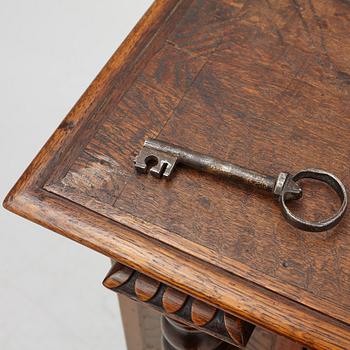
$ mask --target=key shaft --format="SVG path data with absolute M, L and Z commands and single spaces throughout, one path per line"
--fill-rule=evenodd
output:
M 204 154 L 194 151 L 159 140 L 150 139 L 145 141 L 144 147 L 171 155 L 172 157 L 176 158 L 176 164 L 182 164 L 201 171 L 206 172 L 233 180 L 237 180 L 246 184 L 255 186 L 266 191 L 273 192 L 276 180 L 276 177 L 261 174 L 257 172 Z

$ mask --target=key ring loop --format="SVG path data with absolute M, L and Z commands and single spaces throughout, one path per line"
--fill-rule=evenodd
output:
M 345 213 L 347 206 L 347 197 L 346 190 L 342 182 L 337 177 L 330 173 L 319 169 L 307 169 L 299 172 L 291 178 L 296 182 L 302 179 L 313 179 L 321 181 L 329 185 L 333 189 L 334 189 L 341 201 L 340 207 L 334 215 L 321 221 L 309 221 L 301 218 L 292 213 L 286 204 L 288 194 L 287 192 L 283 192 L 280 197 L 280 202 L 282 207 L 282 211 L 287 221 L 297 228 L 307 231 L 314 232 L 321 232 L 330 229 L 339 223 Z

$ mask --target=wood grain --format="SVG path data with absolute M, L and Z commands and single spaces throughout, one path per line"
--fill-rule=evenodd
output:
M 290 46 L 280 42 L 279 37 L 251 24 L 255 6 L 247 5 L 242 8 L 245 20 L 235 20 L 235 11 L 230 19 L 221 19 L 219 23 L 230 21 L 230 28 L 224 27 L 227 37 L 210 57 L 195 56 L 186 49 L 182 61 L 179 57 L 180 44 L 175 47 L 167 44 L 149 62 L 140 76 L 142 82 L 136 82 L 116 107 L 111 103 L 112 110 L 84 151 L 96 158 L 96 165 L 87 162 L 84 153 L 61 181 L 46 188 L 132 227 L 181 249 L 188 246 L 187 252 L 297 300 L 301 295 L 307 305 L 347 322 L 349 298 L 342 292 L 349 289 L 343 266 L 347 266 L 350 257 L 346 252 L 339 256 L 339 238 L 346 241 L 347 219 L 342 225 L 339 234 L 331 236 L 310 236 L 289 227 L 281 216 L 277 205 L 258 193 L 188 171 L 179 173 L 170 186 L 153 179 L 134 177 L 131 161 L 146 137 L 154 137 L 161 131 L 160 137 L 235 162 L 239 153 L 240 164 L 272 174 L 284 169 L 295 171 L 307 166 L 327 168 L 346 180 L 347 153 L 342 145 L 348 136 L 348 129 L 334 126 L 342 124 L 344 114 L 338 108 L 344 108 L 348 102 L 339 103 L 331 96 L 320 107 L 321 92 L 306 83 L 314 73 L 315 65 L 319 65 L 310 52 L 303 52 L 299 46 Z M 323 188 L 317 191 L 317 184 L 310 184 L 304 202 L 295 209 L 300 212 L 311 212 L 310 219 L 333 210 L 336 203 L 334 196 Z M 313 276 L 319 264 L 326 264 L 329 274 Z M 337 302 L 334 304 L 334 279 L 329 275 L 342 276 L 337 288 Z M 328 159 L 337 151 L 336 168 L 329 169 Z M 182 219 L 194 209 L 197 227 L 193 228 L 192 214 Z M 119 135 L 127 132 L 130 141 L 127 145 Z M 204 22 L 208 11 L 201 12 L 198 21 Z M 95 205 L 91 198 L 114 207 Z M 192 5 L 177 30 L 181 29 L 189 13 L 193 10 Z M 92 194 L 89 171 L 95 178 Z M 323 116 L 328 128 L 316 121 Z M 327 251 L 334 251 L 333 258 L 327 257 Z M 287 5 L 287 14 L 296 9 Z M 262 6 L 263 12 L 273 11 Z M 317 118 L 312 113 L 318 107 Z M 100 169 L 102 160 L 106 169 Z M 114 197 L 102 200 L 108 194 Z M 111 172 L 114 176 L 108 183 Z M 221 237 L 213 241 L 212 236 Z M 334 259 L 338 260 L 338 269 Z M 226 140 L 231 140 L 228 147 Z
M 191 318 L 194 324 L 199 326 L 203 326 L 209 323 L 214 317 L 216 312 L 216 308 L 202 302 L 198 300 L 194 300 L 192 303 L 191 312 Z
M 163 305 L 165 312 L 170 314 L 179 311 L 184 305 L 187 299 L 188 295 L 168 286 L 168 288 L 164 290 L 163 297 Z
M 142 275 L 137 278 L 135 282 L 135 293 L 140 300 L 145 302 L 148 301 L 154 297 L 158 290 L 160 286 L 160 282 L 148 277 L 144 275 Z
M 287 224 L 282 217 L 278 205 L 258 192 L 186 169 L 179 169 L 170 183 L 134 174 L 132 161 L 146 137 L 156 137 L 201 151 L 272 175 L 283 170 L 293 172 L 309 167 L 323 168 L 337 175 L 349 188 L 350 82 L 350 50 L 349 3 L 339 0 L 301 1 L 165 0 L 154 4 L 72 110 L 9 194 L 4 204 L 11 210 L 118 260 L 209 304 L 319 349 L 348 349 L 350 342 L 350 260 L 349 215 L 331 232 L 313 235 L 298 231 Z M 315 183 L 306 182 L 304 201 L 293 204 L 293 209 L 313 219 L 328 213 L 337 205 L 333 193 Z
M 102 216 L 46 191 L 17 193 L 15 200 L 11 201 L 11 210 L 18 214 L 29 218 L 33 221 L 117 260 L 147 274 L 156 279 L 171 285 L 212 305 L 272 331 L 289 337 L 317 349 L 347 349 L 349 330 L 349 326 L 343 323 L 268 290 L 235 275 L 227 273 L 221 269 L 210 267 L 204 263 L 192 258 L 180 251 L 170 251 L 169 247 L 160 242 L 148 239 L 122 225 L 118 225 Z
M 117 263 L 115 263 L 115 265 L 114 269 L 115 273 L 108 278 L 109 279 L 105 281 L 106 287 L 111 288 L 116 288 L 122 285 L 128 281 L 131 277 L 134 271 L 130 268 L 124 265 Z

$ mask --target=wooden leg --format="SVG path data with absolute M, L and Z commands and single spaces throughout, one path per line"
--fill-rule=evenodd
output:
M 171 315 L 171 318 L 196 329 L 197 334 L 206 333 L 211 337 L 220 339 L 218 343 L 226 342 L 235 346 L 245 346 L 255 326 L 247 322 L 203 302 L 160 282 L 153 279 L 126 266 L 116 262 L 109 271 L 103 282 L 104 286 L 117 293 L 122 294 L 138 302 L 143 305 L 148 305 L 163 314 Z M 125 316 L 125 328 L 127 328 L 128 322 L 129 317 Z M 129 342 L 135 342 L 133 331 Z M 128 339 L 127 329 L 125 331 Z M 141 334 L 139 338 L 144 339 Z M 139 320 L 141 316 L 137 316 Z M 141 340 L 138 344 L 142 344 Z M 131 350 L 137 350 L 133 348 Z
M 175 321 L 168 318 L 154 310 L 121 294 L 118 295 L 125 336 L 128 350 L 180 350 L 193 349 L 193 344 L 198 344 L 197 350 L 230 350 L 239 349 L 231 345 L 188 326 Z M 307 348 L 286 338 L 258 328 L 256 328 L 250 340 L 247 345 L 246 350 L 308 350 Z M 208 347 L 203 347 L 202 343 Z
M 158 282 L 116 262 L 103 281 L 106 287 L 118 293 L 123 324 L 128 350 L 190 350 L 239 350 L 236 346 L 230 344 L 233 340 L 247 350 L 308 350 L 301 345 L 278 335 L 268 332 L 257 327 L 251 336 L 254 327 L 248 323 L 205 304 Z M 198 329 L 193 327 L 195 322 L 199 323 Z M 209 326 L 214 320 L 215 326 Z
M 161 350 L 161 336 L 160 315 L 157 311 L 131 299 L 121 294 L 118 294 L 118 298 L 120 309 L 126 343 L 128 350 Z M 116 262 L 115 260 L 111 259 L 112 267 Z
M 238 348 L 231 345 L 217 338 L 215 338 L 205 333 L 179 322 L 165 316 L 161 316 L 162 340 L 162 350 L 188 350 L 192 349 L 201 350 L 238 350 Z
M 160 318 L 160 314 L 156 311 L 148 307 L 141 303 L 133 301 L 133 300 L 123 295 L 119 294 L 118 296 L 122 319 L 125 336 L 128 350 L 161 350 L 161 339 Z
M 185 350 L 189 349 L 206 350 L 240 350 L 236 347 L 186 325 L 182 324 L 163 315 L 161 320 L 162 336 L 162 342 L 163 350 Z M 256 328 L 245 350 L 308 350 L 307 348 L 282 336 L 268 332 L 259 328 Z

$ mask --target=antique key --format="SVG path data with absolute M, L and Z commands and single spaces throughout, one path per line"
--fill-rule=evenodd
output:
M 134 161 L 136 170 L 141 173 L 146 173 L 148 169 L 151 174 L 157 177 L 161 177 L 170 178 L 177 164 L 182 164 L 198 170 L 221 176 L 229 179 L 236 180 L 261 189 L 271 193 L 276 197 L 281 205 L 284 216 L 290 224 L 300 229 L 307 231 L 319 232 L 327 230 L 337 225 L 342 218 L 346 210 L 347 204 L 347 196 L 345 188 L 341 181 L 331 173 L 322 170 L 314 169 L 309 169 L 303 170 L 294 175 L 292 175 L 286 172 L 282 172 L 275 176 L 264 175 L 257 172 L 228 162 L 159 140 L 150 139 L 145 141 L 144 145 L 140 152 Z M 302 197 L 302 190 L 297 182 L 304 178 L 315 179 L 324 182 L 334 189 L 341 201 L 341 205 L 338 211 L 332 216 L 321 221 L 309 221 L 299 217 L 292 213 L 285 203 L 289 200 L 298 199 Z

